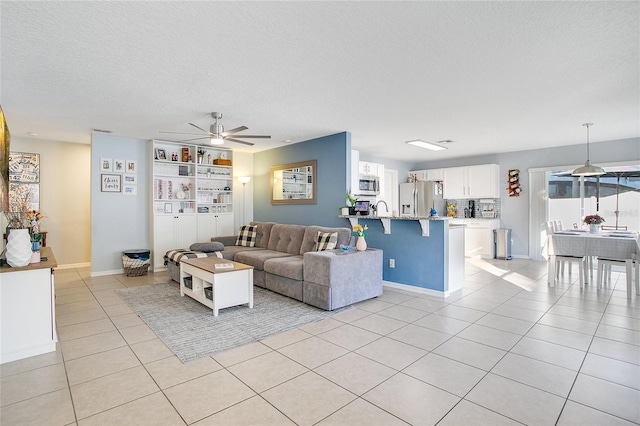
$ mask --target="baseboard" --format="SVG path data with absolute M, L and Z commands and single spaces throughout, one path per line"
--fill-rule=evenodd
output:
M 391 288 L 395 288 L 411 292 L 432 296 L 444 298 L 448 297 L 450 295 L 449 292 L 445 292 L 418 287 L 405 284 L 398 283 L 387 281 L 383 281 L 383 285 Z
M 95 272 L 91 272 L 90 276 L 93 277 L 95 277 L 109 275 L 124 274 L 124 269 L 116 269 L 118 270 L 103 271 Z
M 90 267 L 92 263 L 88 262 L 87 262 L 82 263 L 68 264 L 59 265 L 55 268 L 58 269 L 72 269 Z

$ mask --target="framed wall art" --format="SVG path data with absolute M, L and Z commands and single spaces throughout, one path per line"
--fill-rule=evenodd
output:
M 137 173 L 137 161 L 135 160 L 127 160 L 126 163 L 126 173 L 133 174 Z
M 113 162 L 113 172 L 123 173 L 125 170 L 125 161 L 121 159 L 114 159 Z
M 111 158 L 101 158 L 100 161 L 100 171 L 103 172 L 109 172 L 113 171 L 113 159 Z
M 128 185 L 136 184 L 138 183 L 137 176 L 137 174 L 133 174 L 125 173 L 123 176 L 124 185 L 125 184 L 130 184 Z
M 122 175 L 116 174 L 101 174 L 101 191 L 104 192 L 117 192 L 117 193 L 121 192 L 122 180 Z

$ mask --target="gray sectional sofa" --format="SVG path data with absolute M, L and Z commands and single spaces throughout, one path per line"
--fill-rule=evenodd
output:
M 256 233 L 255 247 L 236 246 L 236 236 L 211 238 L 224 244 L 224 249 L 221 253 L 224 258 L 253 266 L 254 285 L 260 286 L 325 310 L 332 310 L 375 297 L 382 294 L 382 281 L 383 255 L 382 250 L 374 249 L 358 252 L 353 249 L 346 255 L 339 250 L 339 244 L 349 244 L 351 233 L 350 228 L 333 228 L 263 222 L 251 222 L 250 225 L 257 226 Z M 318 231 L 339 234 L 335 250 L 315 251 Z

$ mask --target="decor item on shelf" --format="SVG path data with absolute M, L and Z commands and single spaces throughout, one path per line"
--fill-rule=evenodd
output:
M 454 217 L 457 215 L 456 208 L 457 208 L 456 204 L 452 203 L 448 203 L 450 204 L 447 204 L 447 216 L 450 217 Z
M 593 125 L 593 123 L 586 123 L 582 124 L 587 128 L 587 159 L 584 166 L 580 167 L 576 169 L 572 172 L 572 176 L 600 176 L 605 174 L 605 170 L 600 167 L 592 165 L 590 161 L 589 144 L 589 127 Z
M 589 225 L 590 231 L 590 233 L 594 234 L 599 232 L 600 225 L 604 222 L 606 222 L 604 218 L 597 214 L 593 215 L 587 215 L 583 220 L 584 223 Z
M 198 148 L 197 152 L 198 160 L 198 164 L 202 164 L 203 162 L 204 155 L 205 153 L 204 149 L 200 148 Z
M 30 263 L 32 255 L 31 244 L 31 240 L 28 229 L 22 228 L 20 229 L 10 229 L 8 236 L 8 241 L 6 247 L 6 259 L 8 264 L 13 267 L 21 267 L 26 266 Z
M 355 224 L 354 226 L 353 224 L 353 234 L 358 237 L 357 238 L 356 245 L 356 249 L 359 251 L 365 251 L 367 247 L 367 244 L 365 238 L 365 232 L 368 228 L 368 226 L 366 225 Z
M 176 192 L 176 198 L 179 199 L 185 199 L 189 198 L 189 192 L 192 186 L 191 183 L 181 183 L 181 188 L 177 191 Z

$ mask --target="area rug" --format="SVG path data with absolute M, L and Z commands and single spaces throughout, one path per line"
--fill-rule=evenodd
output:
M 212 310 L 187 296 L 181 297 L 178 283 L 172 282 L 122 289 L 115 291 L 125 302 L 183 362 L 186 362 L 253 342 L 323 319 L 343 310 L 325 311 L 308 305 L 259 287 L 254 287 L 254 309 L 243 306 L 231 307 L 220 310 L 218 317 L 213 317 Z

